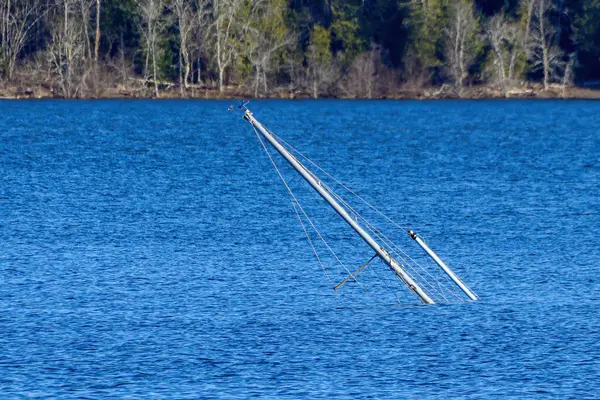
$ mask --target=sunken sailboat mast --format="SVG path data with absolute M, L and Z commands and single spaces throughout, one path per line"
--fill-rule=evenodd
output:
M 244 114 L 244 118 L 257 129 L 260 133 L 284 158 L 319 194 L 354 230 L 377 254 L 410 288 L 421 300 L 424 304 L 434 304 L 434 302 L 408 274 L 404 270 L 400 264 L 381 246 L 351 217 L 344 207 L 339 204 L 321 185 L 312 173 L 290 153 L 255 119 L 250 111 L 246 110 Z
M 310 185 L 336 212 L 361 238 L 369 246 L 375 251 L 375 257 L 379 257 L 410 289 L 424 304 L 432 304 L 436 302 L 423 289 L 420 284 L 416 282 L 406 270 L 404 265 L 396 260 L 385 247 L 381 245 L 359 224 L 358 220 L 351 217 L 347 209 L 336 200 L 324 187 L 318 177 L 303 164 L 278 141 L 276 137 L 257 120 L 249 110 L 245 109 L 243 118 L 249 122 L 258 133 L 268 141 L 271 145 Z M 408 233 L 444 271 L 465 294 L 472 300 L 478 299 L 466 286 L 412 230 Z

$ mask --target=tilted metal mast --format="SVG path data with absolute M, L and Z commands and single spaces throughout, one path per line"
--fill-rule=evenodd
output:
M 457 277 L 454 273 L 437 255 L 434 251 L 430 249 L 428 245 L 413 231 L 409 229 L 408 234 L 432 259 L 450 278 L 471 300 L 477 300 L 478 298 L 468 287 L 464 282 Z
M 404 271 L 403 266 L 399 263 L 381 246 L 349 215 L 345 208 L 340 205 L 321 185 L 314 174 L 311 172 L 279 143 L 268 130 L 263 127 L 262 124 L 255 119 L 250 111 L 246 109 L 243 118 L 247 120 L 284 158 L 319 194 L 357 233 L 376 253 L 408 286 L 420 299 L 424 304 L 434 304 L 434 302 L 408 274 Z

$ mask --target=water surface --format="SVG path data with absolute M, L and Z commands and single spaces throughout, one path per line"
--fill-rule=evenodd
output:
M 355 285 L 336 297 L 307 244 L 285 191 L 248 124 L 227 110 L 229 101 L 1 101 L 0 106 L 0 397 L 93 398 L 375 398 L 379 399 L 518 398 L 583 399 L 600 397 L 597 387 L 600 376 L 600 240 L 600 102 L 568 101 L 259 101 L 250 103 L 256 116 L 270 128 L 383 209 L 389 216 L 418 230 L 481 297 L 479 302 L 421 307 L 366 295 Z M 340 233 L 333 241 L 350 244 L 352 233 Z

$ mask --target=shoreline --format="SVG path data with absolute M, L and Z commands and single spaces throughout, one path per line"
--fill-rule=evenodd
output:
M 222 92 L 213 88 L 188 88 L 183 92 L 178 88 L 171 88 L 160 91 L 157 98 L 151 87 L 111 87 L 102 89 L 99 94 L 69 98 L 64 97 L 41 85 L 21 87 L 13 85 L 0 85 L 0 100 L 69 99 L 73 100 L 138 99 L 147 99 L 162 100 L 166 99 L 197 100 L 230 100 L 241 99 L 300 100 L 315 99 L 306 93 L 294 93 L 281 88 L 274 90 L 268 94 L 257 97 L 242 88 L 228 87 Z M 521 99 L 544 100 L 550 99 L 573 100 L 600 100 L 600 89 L 593 89 L 578 87 L 563 87 L 559 85 L 553 85 L 547 90 L 536 84 L 529 84 L 519 87 L 511 88 L 505 96 L 498 87 L 489 85 L 466 87 L 460 95 L 452 88 L 447 86 L 418 89 L 398 89 L 391 93 L 369 97 L 329 96 L 322 96 L 318 99 L 363 100 L 498 100 Z

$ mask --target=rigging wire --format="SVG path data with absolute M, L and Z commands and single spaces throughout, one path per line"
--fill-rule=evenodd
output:
M 296 160 L 301 167 L 306 172 L 321 186 L 330 194 L 337 200 L 345 206 L 347 210 L 351 212 L 357 222 L 359 218 L 365 222 L 369 226 L 374 226 L 368 220 L 361 215 L 344 199 L 334 191 L 326 184 L 319 179 L 312 171 L 307 168 L 292 154 L 291 156 Z M 410 267 L 413 271 L 435 291 L 435 287 L 422 277 L 420 273 L 411 266 Z M 414 280 L 416 280 L 410 272 L 406 271 L 409 276 Z M 433 296 L 430 290 L 426 290 L 431 297 L 437 297 Z M 374 231 L 370 229 L 372 233 L 379 237 Z M 406 263 L 407 263 L 403 257 L 399 257 Z M 395 295 L 395 294 L 390 287 L 390 291 Z M 442 293 L 441 295 L 445 300 L 445 297 Z M 420 268 L 427 272 L 423 267 Z M 409 286 L 405 286 L 407 287 L 412 291 Z M 388 239 L 389 243 L 391 241 Z
M 429 271 L 413 259 L 401 248 L 385 235 L 369 221 L 361 215 L 339 195 L 332 190 L 327 185 L 323 184 L 323 187 L 331 194 L 354 214 L 356 219 L 360 218 L 371 232 L 382 241 L 387 244 L 396 255 L 416 274 L 421 278 L 422 283 L 424 282 L 426 286 L 428 286 L 442 297 L 446 302 L 448 300 L 442 291 L 435 288 L 435 285 L 430 282 L 419 272 L 416 269 L 412 264 L 417 266 L 426 274 L 436 282 L 438 286 L 443 286 L 447 291 L 452 292 L 451 290 L 436 277 L 432 275 Z M 405 256 L 401 256 L 395 249 L 399 250 Z M 414 275 L 409 273 L 411 278 L 415 279 Z M 412 262 L 408 262 L 405 257 L 407 257 Z M 428 289 L 429 294 L 433 294 Z
M 276 164 L 262 139 L 254 126 L 253 125 L 253 129 L 261 145 L 268 156 L 272 164 L 287 190 L 289 194 L 296 203 L 304 216 L 318 236 L 341 266 L 345 269 L 348 274 L 356 281 L 359 286 L 377 302 L 377 300 L 373 296 L 362 283 L 358 280 L 341 260 L 333 250 L 318 230 L 299 202 L 280 171 Z
M 398 246 L 384 234 L 365 219 L 365 222 L 369 230 L 384 243 L 388 245 L 391 252 L 393 252 L 397 257 L 403 261 L 404 265 L 414 272 L 420 279 L 411 274 L 414 280 L 420 281 L 424 286 L 429 288 L 440 296 L 446 301 L 448 301 L 445 292 L 456 295 L 460 299 L 462 299 L 452 284 L 449 287 L 436 276 L 431 273 L 408 255 L 403 249 Z M 444 275 L 447 283 L 451 283 L 450 278 Z M 430 282 L 423 274 L 424 274 L 435 282 Z M 420 268 L 421 272 L 416 268 Z
M 303 168 L 314 178 L 333 196 L 352 212 L 356 220 L 361 219 L 366 225 L 376 229 L 368 229 L 382 240 L 393 246 L 392 251 L 399 256 L 409 267 L 415 273 L 420 277 L 423 282 L 447 301 L 448 301 L 443 289 L 452 294 L 461 301 L 465 301 L 451 282 L 449 278 L 445 275 L 445 280 L 451 286 L 449 287 L 437 277 L 433 275 L 390 239 L 386 236 L 369 221 L 361 215 L 346 201 L 318 178 L 314 173 L 306 168 Z M 400 225 L 384 214 L 378 209 L 333 176 L 283 139 L 278 136 L 267 128 L 267 129 L 275 138 L 283 143 L 293 152 L 297 154 L 326 175 L 343 188 L 359 199 L 387 221 L 403 231 L 408 232 L 407 228 Z M 406 259 L 407 257 L 413 264 L 417 266 L 427 275 L 434 280 L 436 285 L 433 284 L 423 277 Z M 399 252 L 405 255 L 400 256 Z
M 383 282 L 388 291 L 395 297 L 398 303 L 402 303 L 397 293 L 394 289 L 391 288 L 386 279 L 382 278 L 376 268 L 371 268 L 371 269 L 375 274 L 380 281 Z M 399 279 L 396 273 L 394 273 L 394 277 L 395 275 L 401 282 L 405 283 L 403 280 Z
M 269 133 L 288 147 L 294 152 L 298 154 L 312 165 L 322 172 L 343 188 L 355 196 L 389 222 L 396 226 L 398 228 L 406 232 L 408 232 L 407 228 L 400 225 L 384 214 L 378 209 L 358 194 L 338 180 L 332 175 L 318 165 L 298 150 L 281 138 L 267 128 L 266 128 Z
M 386 244 L 389 248 L 413 273 L 407 272 L 411 278 L 421 282 L 429 295 L 437 299 L 443 298 L 445 302 L 449 302 L 444 292 L 451 294 L 461 301 L 465 301 L 453 286 L 449 287 L 437 277 L 433 275 L 416 261 L 400 247 L 384 234 L 373 224 L 355 210 L 350 204 L 323 182 L 311 171 L 304 166 L 296 157 L 292 155 L 306 172 L 310 174 L 322 187 L 349 210 L 357 221 L 360 219 L 377 238 Z M 321 267 L 324 271 L 332 287 L 333 283 L 320 259 L 296 208 L 298 206 L 311 226 L 329 250 L 348 273 L 362 288 L 366 293 L 370 294 L 368 290 L 361 284 L 334 252 L 312 222 L 286 182 L 257 131 L 253 126 L 256 135 L 288 191 L 293 200 L 292 204 L 298 218 Z M 397 228 L 407 232 L 408 230 L 384 214 L 378 209 L 306 156 L 267 128 L 264 128 L 276 139 L 334 181 L 344 189 L 356 197 L 382 217 Z M 401 302 L 397 295 L 389 286 L 385 280 L 382 280 L 399 302 Z M 432 283 L 418 271 L 416 267 L 436 282 Z M 394 274 L 399 281 L 406 285 L 404 281 Z M 450 279 L 446 276 L 446 281 L 450 284 Z M 413 274 L 419 277 L 417 280 Z M 378 276 L 377 272 L 373 269 Z
M 329 282 L 336 295 L 339 295 L 335 289 L 335 285 L 331 279 L 330 276 L 322 262 L 314 245 L 307 230 L 297 209 L 296 202 L 295 200 L 292 200 L 292 205 L 301 226 L 305 234 L 313 252 L 317 260 Z
M 384 235 L 371 223 L 365 218 L 361 215 L 349 204 L 340 196 L 338 195 L 325 185 L 324 186 L 327 191 L 331 194 L 354 214 L 356 219 L 360 218 L 364 222 L 366 227 L 372 233 L 378 238 L 390 247 L 395 244 Z M 434 288 L 434 286 L 429 282 L 411 265 L 407 261 L 404 257 L 399 257 L 404 263 L 408 265 L 411 270 L 416 274 L 430 287 Z M 406 271 L 412 279 L 416 280 L 414 275 L 407 271 Z M 427 272 L 423 267 L 420 268 L 424 271 Z M 429 294 L 431 295 L 431 293 L 428 289 Z
M 336 183 L 356 197 L 390 223 L 402 230 L 408 233 L 408 229 L 397 223 L 371 204 L 358 194 L 338 180 L 333 176 L 305 155 L 283 139 L 278 136 L 267 128 L 266 128 L 273 136 L 289 148 L 292 152 L 296 153 L 331 179 Z M 453 290 L 449 289 L 436 278 L 437 284 L 443 286 L 461 300 L 464 301 L 456 289 Z M 402 249 L 390 240 L 387 240 L 391 243 L 407 257 L 417 265 L 419 264 Z M 352 208 L 353 213 L 364 220 L 365 222 L 369 222 Z M 429 275 L 433 277 L 426 269 L 419 265 L 419 267 L 425 271 Z M 313 173 L 305 168 L 311 175 L 317 179 Z M 334 193 L 332 190 L 328 189 L 329 193 Z M 447 278 L 448 284 L 451 281 Z

